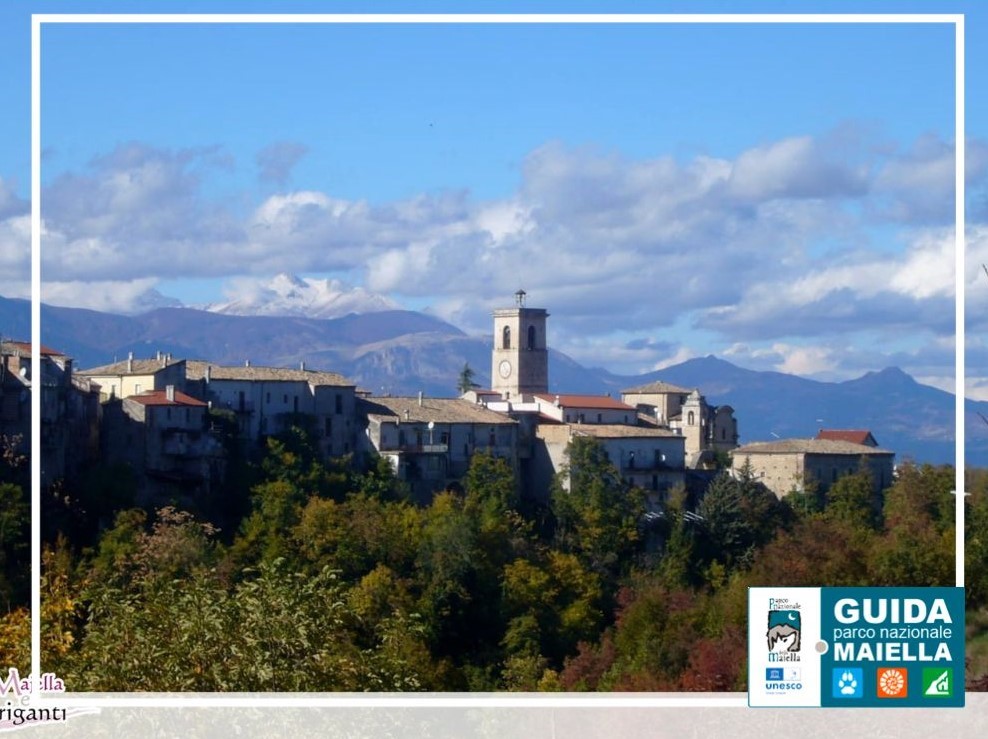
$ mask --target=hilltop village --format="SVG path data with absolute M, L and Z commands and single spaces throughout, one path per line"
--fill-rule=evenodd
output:
M 373 396 L 342 375 L 306 367 L 228 366 L 162 352 L 81 370 L 57 348 L 41 347 L 38 367 L 27 343 L 3 341 L 0 463 L 0 634 L 0 662 L 27 666 L 30 658 L 28 449 L 31 397 L 41 404 L 42 648 L 46 665 L 75 691 L 732 691 L 746 688 L 746 591 L 758 584 L 876 586 L 948 584 L 955 574 L 953 470 L 904 463 L 892 474 L 894 457 L 867 430 L 822 430 L 816 438 L 741 443 L 745 425 L 730 406 L 707 401 L 702 388 L 655 383 L 625 389 L 618 398 L 549 391 L 546 309 L 528 307 L 521 291 L 510 306 L 494 311 L 490 388 L 471 387 L 465 371 L 459 397 Z M 988 595 L 984 550 L 972 550 L 971 607 L 982 613 Z M 967 521 L 978 531 L 988 519 L 984 475 Z M 984 661 L 972 664 L 972 679 L 988 672 Z
M 249 360 L 235 367 L 158 353 L 154 358 L 134 358 L 80 370 L 60 351 L 42 346 L 40 372 L 32 369 L 29 343 L 4 341 L 0 388 L 0 433 L 29 439 L 29 387 L 40 381 L 42 400 L 42 485 L 72 476 L 94 461 L 130 466 L 138 483 L 138 500 L 144 504 L 206 496 L 223 476 L 228 448 L 221 443 L 219 418 L 226 418 L 245 452 L 260 447 L 265 439 L 300 424 L 312 432 L 325 458 L 349 455 L 360 464 L 376 456 L 386 460 L 417 502 L 426 503 L 439 491 L 457 488 L 475 453 L 484 452 L 509 461 L 524 497 L 546 504 L 552 478 L 567 469 L 566 449 L 575 437 L 591 437 L 599 442 L 625 482 L 646 490 L 653 504 L 661 504 L 673 489 L 683 487 L 696 501 L 719 470 L 746 467 L 779 498 L 812 482 L 821 494 L 842 476 L 869 466 L 876 494 L 892 483 L 894 453 L 881 448 L 868 431 L 822 430 L 815 439 L 789 439 L 740 445 L 739 424 L 730 405 L 711 406 L 699 389 L 656 382 L 623 390 L 620 397 L 549 393 L 547 310 L 527 307 L 525 291 L 517 292 L 514 305 L 493 311 L 492 388 L 472 388 L 456 398 L 373 396 L 339 374 L 311 369 L 256 366 Z

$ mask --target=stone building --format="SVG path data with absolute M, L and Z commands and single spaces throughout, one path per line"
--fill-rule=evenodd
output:
M 5 340 L 0 347 L 0 433 L 10 437 L 21 437 L 21 450 L 26 452 L 30 449 L 31 423 L 31 392 L 40 389 L 41 482 L 44 487 L 77 473 L 97 459 L 99 451 L 99 417 L 98 388 L 88 380 L 74 374 L 73 359 L 62 352 L 43 345 L 39 348 L 41 372 L 35 371 L 31 354 L 31 343 Z
M 163 390 L 169 385 L 179 388 L 184 384 L 186 369 L 184 360 L 173 360 L 170 354 L 158 353 L 154 359 L 135 359 L 131 351 L 126 360 L 76 372 L 79 376 L 84 377 L 100 386 L 100 400 L 106 401 L 112 398 L 123 398 L 153 390 Z
M 536 433 L 537 442 L 531 487 L 537 497 L 546 502 L 553 476 L 565 469 L 567 448 L 574 437 L 592 437 L 598 441 L 624 481 L 653 493 L 656 501 L 664 501 L 671 489 L 684 483 L 685 457 L 684 438 L 668 429 L 609 423 L 599 424 L 544 423 L 537 426 Z M 563 480 L 564 489 L 568 483 Z
M 829 488 L 843 476 L 857 472 L 864 462 L 871 473 L 874 490 L 877 496 L 893 482 L 894 452 L 877 447 L 842 440 L 818 439 L 791 439 L 747 444 L 734 450 L 732 460 L 732 470 L 736 473 L 749 463 L 753 474 L 780 498 L 791 492 L 812 489 L 824 496 Z
M 361 442 L 363 450 L 379 454 L 390 462 L 399 479 L 408 483 L 416 500 L 426 502 L 435 493 L 460 480 L 467 471 L 473 453 L 483 452 L 507 459 L 514 470 L 518 470 L 518 424 L 508 416 L 459 398 L 426 398 L 421 395 L 417 397 L 395 397 L 363 398 L 358 400 L 359 414 L 367 422 Z
M 104 407 L 104 457 L 109 464 L 123 464 L 131 468 L 137 481 L 138 504 L 145 504 L 173 496 L 190 497 L 208 495 L 213 483 L 222 478 L 224 453 L 220 444 L 209 432 L 206 403 L 168 385 L 164 389 L 147 391 L 140 394 L 108 401 Z
M 520 289 L 515 295 L 517 304 L 511 308 L 495 309 L 494 314 L 494 346 L 492 354 L 492 390 L 508 400 L 520 400 L 526 395 L 548 392 L 548 356 L 546 326 L 548 314 L 546 310 L 525 307 L 526 293 Z
M 636 408 L 642 422 L 676 430 L 686 438 L 686 466 L 692 468 L 708 467 L 714 464 L 716 453 L 730 451 L 737 447 L 739 438 L 737 423 L 733 408 L 728 405 L 714 406 L 709 404 L 697 389 L 690 390 L 663 382 L 655 382 L 622 391 L 622 401 Z
M 188 360 L 185 364 L 185 387 L 188 394 L 210 403 L 214 408 L 230 410 L 235 414 L 242 437 L 253 442 L 286 430 L 302 413 L 312 418 L 320 450 L 326 456 L 341 456 L 354 451 L 356 427 L 356 386 L 340 374 L 305 369 L 304 364 L 298 369 L 252 366 L 249 362 L 242 366 L 222 366 L 199 360 Z

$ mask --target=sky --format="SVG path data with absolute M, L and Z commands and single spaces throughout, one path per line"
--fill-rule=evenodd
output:
M 519 287 L 550 314 L 550 344 L 586 365 L 634 375 L 712 353 L 742 366 L 838 382 L 893 365 L 945 390 L 954 388 L 954 30 L 944 24 L 488 25 L 340 25 L 67 24 L 45 26 L 42 36 L 42 298 L 50 303 L 122 312 L 136 311 L 165 298 L 196 306 L 254 294 L 280 272 L 328 282 L 348 306 L 366 298 L 438 315 L 472 334 L 490 332 L 492 308 L 509 305 Z M 449 10 L 456 4 L 271 2 L 21 2 L 0 9 L 0 46 L 14 75 L 0 75 L 0 109 L 23 112 L 0 119 L 0 295 L 29 296 L 29 18 L 33 12 Z M 988 400 L 988 347 L 981 339 L 988 294 L 988 124 L 984 104 L 986 11 L 974 3 L 655 3 L 624 6 L 637 11 L 967 12 L 967 395 Z M 528 11 L 621 11 L 621 3 L 525 3 Z M 510 10 L 510 3 L 477 3 L 470 10 Z

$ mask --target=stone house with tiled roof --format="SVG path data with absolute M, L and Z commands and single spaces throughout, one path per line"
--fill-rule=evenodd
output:
M 601 444 L 610 460 L 618 470 L 622 479 L 647 491 L 652 491 L 657 501 L 664 500 L 670 490 L 684 482 L 685 464 L 685 438 L 669 428 L 645 427 L 622 423 L 586 424 L 561 423 L 557 424 L 539 424 L 535 432 L 537 443 L 534 463 L 531 467 L 534 478 L 531 482 L 531 489 L 541 495 L 548 493 L 554 475 L 564 469 L 567 449 L 573 438 L 582 436 L 593 437 Z
M 123 398 L 153 390 L 164 390 L 166 386 L 182 387 L 185 380 L 185 360 L 173 360 L 170 354 L 158 353 L 154 359 L 135 359 L 131 351 L 125 360 L 76 372 L 80 376 L 88 379 L 100 386 L 100 397 L 103 402 L 114 398 Z
M 417 397 L 383 397 L 358 399 L 358 414 L 366 425 L 360 441 L 362 451 L 379 454 L 390 462 L 399 479 L 409 484 L 416 500 L 426 503 L 433 494 L 460 480 L 468 469 L 472 454 L 482 452 L 507 459 L 514 470 L 518 470 L 518 423 L 506 415 L 489 410 L 482 405 L 459 398 L 426 398 L 421 395 Z
M 739 439 L 737 423 L 733 408 L 728 405 L 714 406 L 709 404 L 698 389 L 691 390 L 664 382 L 658 381 L 644 385 L 622 390 L 622 401 L 636 408 L 642 419 L 659 426 L 678 430 L 686 439 L 687 466 L 693 468 L 712 465 L 714 455 L 718 452 L 728 452 L 736 447 Z
M 812 487 L 821 495 L 825 495 L 828 489 L 843 476 L 857 472 L 864 463 L 870 470 L 876 497 L 893 482 L 894 452 L 873 446 L 855 443 L 841 439 L 816 439 L 791 439 L 747 444 L 734 450 L 732 457 L 732 469 L 736 474 L 748 463 L 756 477 L 780 498 L 795 490 L 802 491 Z
M 0 344 L 0 433 L 10 437 L 20 436 L 22 451 L 30 450 L 31 422 L 31 393 L 36 389 L 40 390 L 41 483 L 44 488 L 79 471 L 96 460 L 99 452 L 99 425 L 100 411 L 96 391 L 89 381 L 74 374 L 73 359 L 61 351 L 43 345 L 39 347 L 40 371 L 35 371 L 30 342 L 3 340 Z
M 320 449 L 325 456 L 341 456 L 354 451 L 356 427 L 356 385 L 339 374 L 307 369 L 302 365 L 299 369 L 253 366 L 249 362 L 241 366 L 223 366 L 200 360 L 188 360 L 185 364 L 185 388 L 189 394 L 211 403 L 214 408 L 227 409 L 235 414 L 242 437 L 255 443 L 266 436 L 284 431 L 303 414 L 312 417 Z
M 816 438 L 820 439 L 841 440 L 873 447 L 879 447 L 878 442 L 869 430 L 820 429 Z
M 224 453 L 219 442 L 209 431 L 206 403 L 168 385 L 164 389 L 147 391 L 120 399 L 116 398 L 104 403 L 104 458 L 110 464 L 125 464 L 135 473 L 138 489 L 138 502 L 144 504 L 164 498 L 207 495 L 213 484 L 223 477 Z
M 563 423 L 588 424 L 635 424 L 637 416 L 635 408 L 608 396 L 568 394 L 534 394 L 533 399 L 542 415 Z

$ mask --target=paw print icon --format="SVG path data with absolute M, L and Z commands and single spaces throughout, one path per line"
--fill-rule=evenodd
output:
M 833 669 L 833 698 L 847 699 L 862 698 L 864 693 L 863 686 L 863 672 L 862 668 L 847 667 L 838 667 Z

